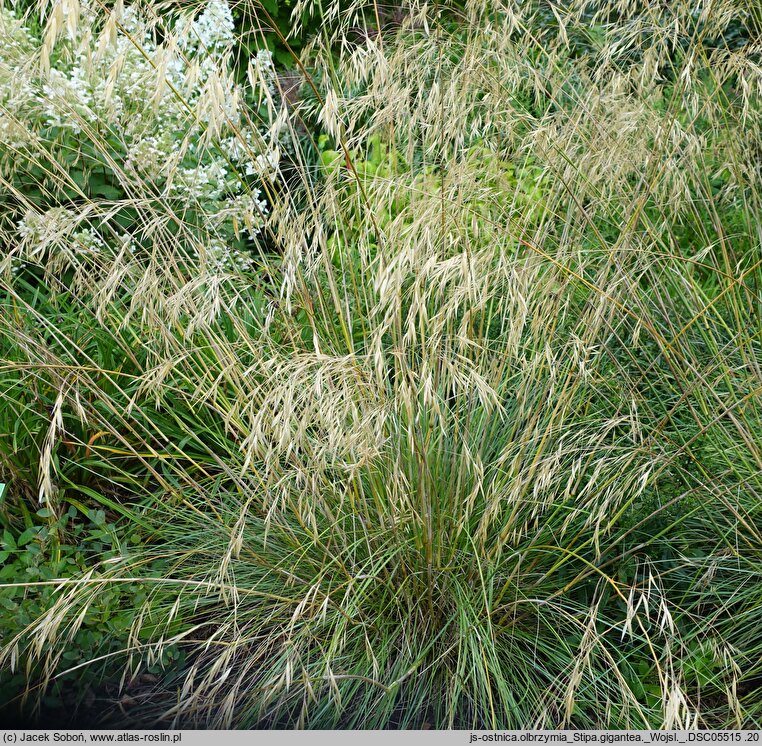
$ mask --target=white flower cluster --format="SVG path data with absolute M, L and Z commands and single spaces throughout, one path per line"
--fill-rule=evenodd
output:
M 267 203 L 260 199 L 261 193 L 259 189 L 253 189 L 248 193 L 239 195 L 229 202 L 225 210 L 218 215 L 218 219 L 232 223 L 235 233 L 245 232 L 252 241 L 259 234 L 264 217 L 267 213 Z
M 225 272 L 232 271 L 238 269 L 251 270 L 254 266 L 254 261 L 251 255 L 236 249 L 232 250 L 221 241 L 212 241 L 205 249 L 205 259 L 208 264 L 210 269 Z
M 15 259 L 38 263 L 45 254 L 54 251 L 54 260 L 47 263 L 50 269 L 62 268 L 74 260 L 80 262 L 84 258 L 97 256 L 106 249 L 106 243 L 94 228 L 82 225 L 80 218 L 73 210 L 61 207 L 55 207 L 42 212 L 29 209 L 17 224 L 18 235 L 21 239 Z M 13 271 L 18 271 L 20 265 L 17 261 Z
M 25 147 L 28 142 L 28 131 L 21 122 L 12 115 L 0 110 L 0 148 L 7 149 L 12 153 Z
M 16 18 L 11 11 L 3 6 L 0 10 L 0 33 L 2 33 L 3 43 L 0 47 L 0 62 L 11 63 L 23 58 L 34 50 L 34 43 L 27 27 L 23 25 L 22 21 Z
M 245 175 L 271 179 L 276 177 L 280 159 L 280 152 L 277 145 L 264 152 L 259 152 L 256 144 L 250 131 L 246 131 L 242 136 L 228 138 L 220 141 L 219 146 L 221 150 L 231 162 L 239 166 Z
M 24 216 L 17 224 L 18 234 L 23 244 L 27 245 L 33 250 L 37 247 L 43 247 L 54 241 L 65 238 L 70 235 L 77 225 L 77 216 L 73 211 L 62 207 L 56 207 L 43 212 L 38 212 L 32 209 L 27 210 Z
M 124 165 L 126 170 L 157 181 L 162 180 L 166 177 L 167 171 L 174 161 L 169 155 L 170 151 L 177 152 L 180 146 L 176 143 L 167 143 L 166 139 L 168 135 L 164 133 L 161 138 L 151 135 L 140 139 L 130 145 L 127 151 L 127 158 Z
M 197 20 L 192 23 L 189 39 L 189 45 L 198 45 L 201 49 L 211 53 L 218 52 L 229 48 L 234 43 L 234 23 L 231 9 L 225 0 L 210 0 Z
M 224 194 L 228 185 L 227 179 L 228 171 L 223 161 L 214 161 L 208 164 L 187 168 L 179 168 L 175 174 L 171 184 L 170 193 L 177 196 L 184 197 L 191 201 L 228 202 L 224 198 Z
M 62 128 L 68 127 L 75 133 L 80 133 L 83 123 L 94 124 L 100 117 L 94 112 L 97 106 L 90 83 L 82 66 L 83 62 L 81 58 L 79 62 L 66 73 L 56 69 L 51 69 L 47 82 L 42 85 L 42 102 L 46 126 Z
M 28 74 L 24 71 L 24 64 L 35 51 L 35 44 L 27 28 L 7 9 L 0 7 L 0 91 L 0 148 L 8 150 L 12 158 L 15 151 L 26 146 L 30 139 L 28 128 L 19 113 L 23 102 L 28 101 L 36 95 L 36 91 L 30 82 Z
M 250 268 L 244 252 L 233 248 L 244 232 L 251 240 L 261 231 L 268 208 L 256 183 L 277 178 L 280 155 L 277 131 L 256 132 L 249 124 L 252 114 L 242 115 L 245 98 L 229 67 L 235 36 L 233 15 L 226 0 L 209 0 L 199 15 L 180 19 L 170 28 L 162 28 L 160 45 L 150 25 L 133 6 L 110 12 L 120 14 L 98 25 L 96 12 L 82 5 L 80 22 L 51 56 L 50 73 L 41 77 L 31 62 L 42 45 L 7 9 L 0 9 L 0 32 L 4 35 L 0 61 L 0 160 L 15 157 L 10 151 L 25 151 L 30 162 L 77 151 L 97 137 L 108 140 L 107 163 L 113 164 L 110 184 L 129 192 L 142 188 L 178 203 L 178 214 L 200 214 L 200 240 L 213 246 L 209 255 L 218 256 L 227 250 L 240 268 Z M 18 226 L 20 241 L 45 243 L 43 223 L 57 217 L 56 209 L 25 216 Z M 264 50 L 254 60 L 262 86 L 273 80 L 272 56 Z M 107 245 L 96 235 L 78 237 L 83 249 L 102 251 Z M 272 95 L 258 96 L 252 98 L 272 102 Z M 103 150 L 102 139 L 90 150 Z

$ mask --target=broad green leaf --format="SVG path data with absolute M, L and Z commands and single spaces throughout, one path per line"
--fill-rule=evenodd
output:
M 34 526 L 27 529 L 18 537 L 17 542 L 18 547 L 24 546 L 34 539 L 38 532 L 38 526 Z

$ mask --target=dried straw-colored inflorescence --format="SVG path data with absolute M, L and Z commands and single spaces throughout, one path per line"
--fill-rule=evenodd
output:
M 721 716 L 688 686 L 682 662 L 697 653 L 672 620 L 679 614 L 655 569 L 624 576 L 625 539 L 644 523 L 624 520 L 692 459 L 694 440 L 708 434 L 708 449 L 736 448 L 742 466 L 689 482 L 683 494 L 726 507 L 749 544 L 757 533 L 737 493 L 759 489 L 759 347 L 747 330 L 760 265 L 759 236 L 748 218 L 760 209 L 761 173 L 750 156 L 760 144 L 759 40 L 735 48 L 715 42 L 736 23 L 754 31 L 743 3 L 575 3 L 548 13 L 531 3 L 466 2 L 458 8 L 411 2 L 387 26 L 377 7 L 324 6 L 325 29 L 304 54 L 305 69 L 314 70 L 301 100 L 284 109 L 265 53 L 248 66 L 249 91 L 231 72 L 232 15 L 221 1 L 171 22 L 147 8 L 77 9 L 68 1 L 49 8 L 41 44 L 6 10 L 0 16 L 12 44 L 1 54 L 3 178 L 14 209 L 0 224 L 6 252 L 4 290 L 40 328 L 3 316 L 2 333 L 17 336 L 23 359 L 15 372 L 56 390 L 35 489 L 56 507 L 56 449 L 75 440 L 73 420 L 88 423 L 77 445 L 127 475 L 150 521 L 160 507 L 162 551 L 173 558 L 166 576 L 151 579 L 153 607 L 135 617 L 128 646 L 130 671 L 182 643 L 191 651 L 178 698 L 161 713 L 168 721 L 215 725 L 359 725 L 361 713 L 377 724 L 513 727 L 691 727 Z M 54 676 L 62 647 L 103 584 L 134 581 L 147 557 L 125 558 L 64 586 L 55 607 L 6 646 L 4 660 L 45 660 L 44 677 Z M 54 291 L 73 290 L 77 309 L 122 358 L 119 371 L 102 365 L 91 341 L 55 327 L 23 292 L 44 274 Z M 658 695 L 634 691 L 629 655 L 643 658 Z M 322 128 L 318 154 L 302 132 L 301 118 Z M 31 198 L 14 179 L 35 169 L 39 194 Z M 355 27 L 376 17 L 383 29 L 358 41 Z M 288 179 L 278 173 L 281 153 L 289 155 Z M 109 174 L 99 190 L 91 186 L 101 169 Z M 296 4 L 294 18 L 310 12 L 310 2 Z M 81 160 L 86 186 L 71 175 Z

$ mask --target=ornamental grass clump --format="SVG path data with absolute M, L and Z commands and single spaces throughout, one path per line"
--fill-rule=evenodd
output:
M 221 71 L 233 40 L 223 4 L 169 24 L 169 9 L 141 28 L 154 87 L 144 117 L 172 117 L 172 129 L 103 147 L 123 195 L 108 202 L 91 191 L 64 200 L 65 170 L 48 167 L 35 220 L 11 218 L 4 227 L 8 268 L 0 327 L 7 406 L 25 412 L 35 459 L 0 450 L 18 503 L 40 502 L 55 515 L 86 498 L 109 508 L 125 538 L 112 556 L 57 584 L 57 597 L 32 623 L 8 636 L 1 659 L 7 670 L 23 666 L 31 692 L 107 658 L 122 665 L 121 707 L 133 722 L 222 727 L 650 728 L 755 727 L 760 719 L 759 556 L 761 402 L 759 172 L 749 161 L 760 136 L 759 18 L 742 4 L 572 3 L 566 10 L 473 2 L 457 9 L 411 3 L 391 25 L 357 40 L 356 22 L 373 23 L 373 9 L 330 4 L 324 30 L 299 60 L 307 76 L 302 98 L 284 109 L 272 74 L 253 61 L 242 92 Z M 103 591 L 121 583 L 148 589 L 120 646 L 67 669 L 64 656 Z M 179 649 L 184 666 L 166 667 L 149 700 L 137 706 L 130 687 L 146 669 L 157 670 Z M 25 41 L 32 79 L 57 69 L 57 46 L 46 40 L 44 54 Z M 97 233 L 109 251 L 65 251 L 80 224 Z M 122 250 L 103 234 L 123 216 L 136 251 Z M 238 202 L 262 188 L 261 221 L 236 214 Z M 116 11 L 100 10 L 93 38 L 104 38 Z M 222 272 L 208 257 L 217 245 L 231 260 Z M 82 112 L 81 131 L 110 141 Z M 192 42 L 223 29 L 226 44 Z M 135 113 L 121 121 L 130 133 L 143 126 Z M 3 178 L 11 185 L 23 168 L 14 164 Z M 45 163 L 64 157 L 50 146 Z

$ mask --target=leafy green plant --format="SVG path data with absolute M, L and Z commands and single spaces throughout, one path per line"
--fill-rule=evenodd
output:
M 147 604 L 156 603 L 157 593 L 143 580 L 162 571 L 163 563 L 158 559 L 130 582 L 107 583 L 93 596 L 74 623 L 55 630 L 66 637 L 66 647 L 56 659 L 42 667 L 19 655 L 0 677 L 0 700 L 5 716 L 13 717 L 14 710 L 32 718 L 41 705 L 47 717 L 65 724 L 97 694 L 102 700 L 104 689 L 120 678 L 122 662 L 113 658 L 127 645 L 136 618 Z M 40 508 L 30 518 L 31 525 L 19 533 L 7 528 L 3 531 L 0 543 L 0 601 L 3 637 L 11 640 L 20 630 L 33 629 L 45 612 L 56 608 L 56 600 L 60 596 L 62 579 L 78 576 L 108 578 L 108 567 L 130 555 L 137 544 L 148 539 L 137 534 L 139 527 L 125 528 L 124 523 L 113 522 L 104 510 L 88 508 L 73 499 L 71 504 L 59 515 L 50 508 Z M 132 679 L 141 676 L 141 671 L 151 674 L 161 673 L 169 666 L 182 666 L 182 650 L 169 648 L 143 667 L 132 670 Z M 54 684 L 42 691 L 38 687 L 38 680 L 54 676 Z M 112 708 L 100 706 L 100 715 L 107 718 Z

